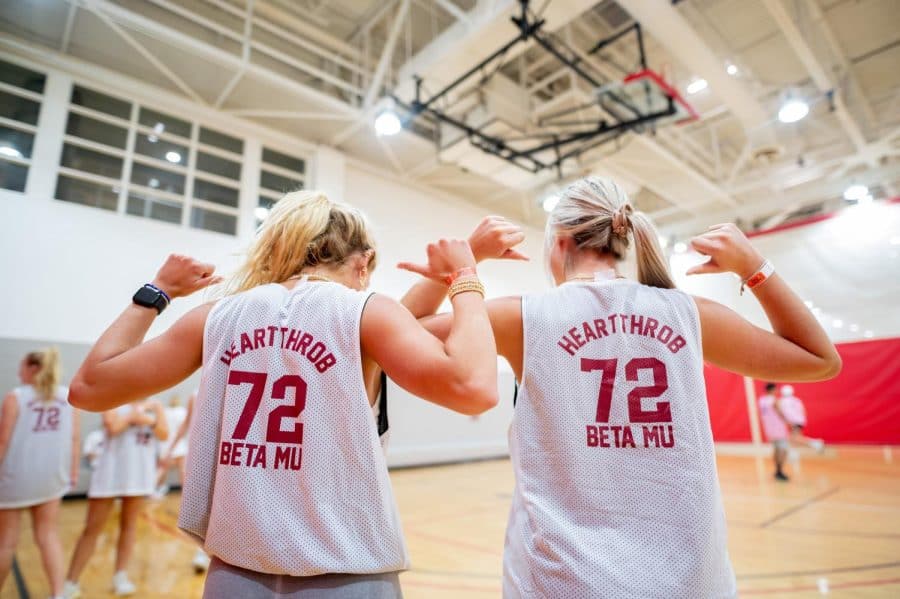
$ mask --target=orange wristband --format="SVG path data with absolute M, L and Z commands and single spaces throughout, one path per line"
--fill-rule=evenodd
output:
M 472 267 L 463 267 L 458 270 L 454 273 L 446 276 L 444 279 L 445 282 L 448 286 L 453 284 L 456 280 L 462 277 L 471 276 L 477 276 L 476 268 Z

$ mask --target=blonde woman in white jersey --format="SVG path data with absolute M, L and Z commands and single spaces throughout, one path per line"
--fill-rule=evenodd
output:
M 0 410 L 0 590 L 8 576 L 19 536 L 21 514 L 26 508 L 31 512 L 34 539 L 38 546 L 53 598 L 61 597 L 63 588 L 64 558 L 58 531 L 59 502 L 69 488 L 77 482 L 79 458 L 79 437 L 78 414 L 67 402 L 67 389 L 59 384 L 60 374 L 58 351 L 54 348 L 28 353 L 20 363 L 18 374 L 22 384 L 5 395 Z
M 156 468 L 159 441 L 164 441 L 169 434 L 163 406 L 157 401 L 140 400 L 105 412 L 102 416 L 104 435 L 103 448 L 93 468 L 88 494 L 88 507 L 84 527 L 73 552 L 65 582 L 66 599 L 72 599 L 82 594 L 77 582 L 95 549 L 97 541 L 117 500 L 121 502 L 118 539 L 116 548 L 115 567 L 112 583 L 113 592 L 119 596 L 133 595 L 137 589 L 126 574 L 135 544 L 138 520 L 146 500 L 155 490 Z
M 521 384 L 509 438 L 516 483 L 506 536 L 503 585 L 505 597 L 628 598 L 694 599 L 736 596 L 735 581 L 727 552 L 725 520 L 718 484 L 702 371 L 704 361 L 753 377 L 809 381 L 834 376 L 840 368 L 839 356 L 818 323 L 796 296 L 734 226 L 718 225 L 692 241 L 693 248 L 710 259 L 690 273 L 734 272 L 749 284 L 768 315 L 774 334 L 754 326 L 722 305 L 675 290 L 653 228 L 646 216 L 632 210 L 625 193 L 612 181 L 591 177 L 571 184 L 549 217 L 546 234 L 547 259 L 556 288 L 545 293 L 487 302 L 500 354 L 508 360 Z M 636 247 L 638 282 L 622 278 L 615 269 L 633 241 Z M 441 337 L 450 318 L 440 315 L 426 325 Z
M 155 340 L 141 342 L 158 311 L 131 305 L 100 338 L 72 382 L 73 404 L 92 410 L 108 409 L 134 397 L 172 387 L 202 366 L 201 384 L 192 427 L 179 527 L 202 540 L 213 559 L 204 590 L 204 597 L 380 598 L 400 596 L 398 572 L 408 567 L 408 556 L 371 408 L 379 368 L 409 392 L 462 413 L 475 414 L 495 406 L 498 400 L 495 344 L 475 269 L 473 252 L 465 241 L 442 240 L 428 247 L 429 274 L 455 277 L 449 288 L 429 282 L 421 288 L 434 310 L 446 292 L 456 315 L 445 343 L 428 334 L 405 307 L 385 296 L 364 292 L 374 263 L 374 243 L 363 215 L 349 206 L 333 203 L 318 191 L 291 192 L 275 205 L 249 251 L 248 260 L 232 284 L 230 297 L 192 310 Z M 212 266 L 172 255 L 158 273 L 153 285 L 174 299 L 216 282 Z M 521 240 L 521 232 L 496 235 L 502 242 Z M 152 297 L 134 299 L 155 306 Z

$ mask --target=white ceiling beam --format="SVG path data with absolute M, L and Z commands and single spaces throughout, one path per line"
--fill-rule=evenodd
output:
M 450 0 L 435 0 L 436 4 L 449 13 L 459 21 L 468 24 L 469 22 L 469 18 L 467 14 Z
M 863 150 L 867 144 L 861 129 L 847 109 L 842 97 L 840 88 L 834 85 L 825 69 L 818 60 L 780 0 L 763 0 L 764 4 L 784 35 L 789 44 L 808 72 L 817 88 L 824 93 L 831 92 L 835 115 L 857 151 Z
M 390 32 L 383 48 L 382 53 L 377 65 L 371 82 L 369 88 L 364 97 L 363 106 L 366 109 L 372 105 L 377 95 L 381 93 L 381 88 L 398 39 L 409 10 L 410 0 L 402 0 L 395 15 Z
M 244 28 L 242 42 L 242 62 L 241 66 L 224 87 L 220 94 L 213 104 L 214 108 L 219 109 L 245 74 L 250 61 L 253 17 L 254 0 L 247 0 L 246 11 L 244 17 Z
M 620 0 L 620 5 L 648 32 L 680 62 L 697 76 L 707 80 L 710 91 L 723 101 L 742 124 L 747 137 L 753 140 L 755 145 L 770 145 L 774 143 L 774 136 L 769 125 L 770 117 L 756 99 L 748 87 L 736 79 L 728 75 L 721 60 L 680 13 L 670 0 Z
M 65 26 L 60 45 L 60 52 L 67 53 L 70 44 L 72 32 L 76 15 L 78 8 L 77 4 L 73 2 L 69 6 Z
M 240 57 L 219 47 L 202 41 L 192 36 L 167 26 L 138 13 L 106 0 L 90 0 L 91 6 L 98 8 L 118 22 L 126 24 L 130 27 L 186 51 L 190 51 L 219 65 L 236 70 L 240 69 L 242 63 Z M 358 109 L 339 99 L 264 67 L 250 63 L 247 68 L 248 72 L 285 89 L 307 97 L 311 101 L 319 103 L 346 114 L 359 115 Z M 77 4 L 79 0 L 67 0 Z
M 377 141 L 390 162 L 396 174 L 402 176 L 404 171 L 403 167 L 393 150 L 382 136 L 376 136 Z
M 185 82 L 151 52 L 147 49 L 112 19 L 98 8 L 91 6 L 90 10 L 122 39 L 150 63 L 184 93 L 200 104 L 206 104 L 205 100 Z
M 232 110 L 223 110 L 228 114 L 236 116 L 254 118 L 265 118 L 295 120 L 336 120 L 340 121 L 357 120 L 358 115 L 338 114 L 330 112 L 318 112 L 279 110 L 265 109 L 234 109 Z

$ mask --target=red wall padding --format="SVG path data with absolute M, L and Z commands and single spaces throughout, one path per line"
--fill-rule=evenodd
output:
M 804 401 L 808 418 L 806 434 L 812 437 L 820 437 L 830 443 L 861 444 L 900 444 L 900 338 L 836 344 L 843 361 L 843 369 L 839 376 L 829 381 L 814 383 L 793 384 L 796 395 Z M 718 441 L 749 441 L 751 437 L 746 411 L 742 377 L 708 365 L 705 369 L 710 415 L 714 438 Z M 756 383 L 758 395 L 763 393 L 764 380 Z
M 751 442 L 751 431 L 748 417 L 744 386 L 744 380 L 742 376 L 706 364 L 704 369 L 710 417 L 714 439 L 721 442 Z

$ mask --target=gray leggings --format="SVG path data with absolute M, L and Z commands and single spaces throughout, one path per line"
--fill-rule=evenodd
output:
M 214 557 L 209 568 L 205 584 L 203 598 L 208 599 L 402 599 L 402 593 L 399 582 L 398 572 L 371 574 L 328 574 L 306 577 L 295 577 L 262 573 L 244 569 L 228 564 Z

